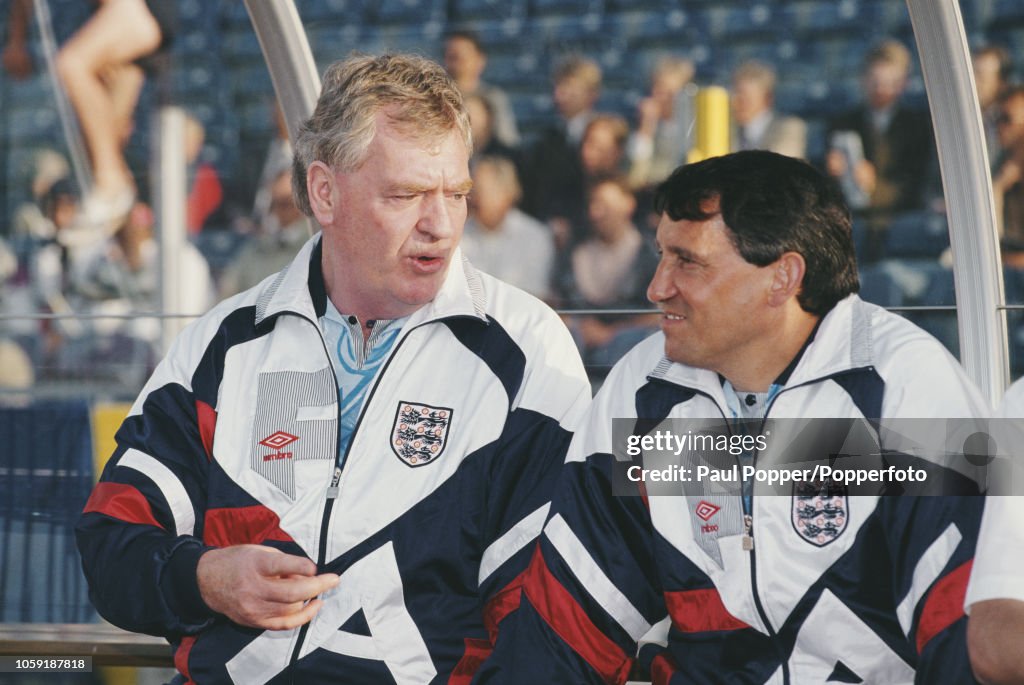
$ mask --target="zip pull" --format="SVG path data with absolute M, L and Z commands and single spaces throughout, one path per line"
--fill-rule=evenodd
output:
M 338 485 L 340 481 L 341 473 L 341 468 L 336 466 L 330 485 L 327 491 L 327 499 L 333 499 L 337 498 L 339 491 Z
M 743 551 L 752 551 L 754 548 L 754 542 L 752 532 L 752 515 L 744 515 L 744 533 L 742 539 L 742 547 Z

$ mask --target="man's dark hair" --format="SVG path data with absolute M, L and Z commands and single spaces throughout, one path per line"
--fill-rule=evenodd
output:
M 673 220 L 707 221 L 720 213 L 735 248 L 747 262 L 759 266 L 771 264 L 788 251 L 802 255 L 806 263 L 806 271 L 797 300 L 805 311 L 820 316 L 849 294 L 858 292 L 859 284 L 849 211 L 837 185 L 805 162 L 767 151 L 752 150 L 739 152 L 679 167 L 655 190 L 655 210 Z

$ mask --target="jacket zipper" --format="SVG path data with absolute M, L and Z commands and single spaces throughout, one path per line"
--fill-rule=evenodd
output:
M 364 401 L 340 466 L 336 466 L 327 493 L 322 517 L 318 550 L 317 569 L 320 573 L 326 564 L 329 524 L 334 504 L 340 493 L 340 482 L 344 466 L 348 463 L 350 453 L 367 410 L 380 383 L 392 361 L 405 341 L 414 330 L 425 325 L 456 317 L 447 317 L 440 319 L 428 320 L 415 325 L 401 336 L 378 373 Z M 287 668 L 292 668 L 298 660 L 300 652 L 312 621 L 301 627 Z M 321 340 L 324 351 L 333 374 L 333 363 L 325 341 L 318 325 L 307 317 L 300 314 L 295 314 L 316 328 Z M 340 411 L 341 403 L 340 390 L 337 390 L 338 398 L 338 445 L 341 440 L 341 429 Z M 294 684 L 294 675 L 290 679 Z
M 777 635 L 768 618 L 761 601 L 757 584 L 756 569 L 756 548 L 754 543 L 753 522 L 753 500 L 754 494 L 752 487 L 751 492 L 749 511 L 745 500 L 743 500 L 744 518 L 744 528 L 743 549 L 750 552 L 750 571 L 752 596 L 759 616 L 774 642 Z M 780 389 L 767 407 L 759 429 L 764 430 L 771 408 L 778 397 L 785 392 L 826 380 L 840 374 L 830 374 L 830 375 L 806 381 L 797 385 Z M 780 659 L 783 671 L 783 681 L 785 685 L 790 684 L 790 676 L 788 666 L 788 659 L 783 659 L 780 653 Z M 841 373 L 846 373 L 865 369 L 871 367 L 859 367 L 855 369 L 848 369 Z
M 325 504 L 321 522 L 321 535 L 318 548 L 317 573 L 321 572 L 325 564 L 326 540 L 325 530 L 328 524 L 334 500 L 337 495 L 337 486 L 341 476 L 341 468 L 336 463 Z M 290 659 L 287 668 L 291 668 L 298 660 L 299 654 L 312 621 L 300 626 L 299 633 Z M 316 330 L 321 341 L 323 350 L 333 377 L 333 363 L 324 338 L 319 326 L 305 315 L 296 314 L 300 318 L 311 324 Z M 333 379 L 336 393 L 338 424 L 336 439 L 336 445 L 340 443 L 342 429 L 340 411 L 342 400 L 340 390 L 337 386 L 337 380 Z M 294 674 L 290 674 L 289 681 L 294 685 Z

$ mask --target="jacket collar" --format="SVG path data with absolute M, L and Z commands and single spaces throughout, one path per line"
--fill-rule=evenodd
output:
M 316 321 L 326 310 L 326 294 L 322 269 L 322 234 L 318 233 L 305 243 L 291 263 L 280 272 L 261 292 L 256 303 L 256 324 L 283 313 L 297 314 Z M 453 255 L 445 281 L 434 299 L 412 314 L 406 328 L 423 322 L 456 316 L 471 316 L 487 322 L 485 295 L 480 275 L 462 255 L 460 248 Z
M 839 302 L 823 317 L 811 342 L 804 349 L 786 384 L 791 387 L 823 379 L 854 370 L 874 365 L 872 334 L 872 316 L 877 307 L 863 301 L 854 293 Z M 662 380 L 693 389 L 711 397 L 723 408 L 727 406 L 720 378 L 715 372 L 678 363 L 663 357 L 649 375 L 651 379 Z

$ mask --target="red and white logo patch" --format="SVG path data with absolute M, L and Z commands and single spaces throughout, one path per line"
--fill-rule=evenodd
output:
M 390 440 L 391 449 L 403 462 L 412 467 L 422 466 L 431 462 L 441 455 L 446 445 L 453 409 L 401 401 L 398 406 Z
M 283 431 L 276 431 L 276 432 L 260 441 L 259 444 L 274 450 L 274 453 L 265 455 L 262 458 L 263 462 L 268 462 L 289 459 L 293 459 L 293 452 L 281 452 L 282 448 L 298 440 L 298 437 Z
M 695 509 L 695 514 L 702 520 L 707 522 L 722 508 L 706 501 L 702 500 L 698 504 Z
M 277 431 L 260 441 L 258 443 L 272 449 L 279 450 L 284 447 L 299 439 L 298 437 L 283 431 Z

